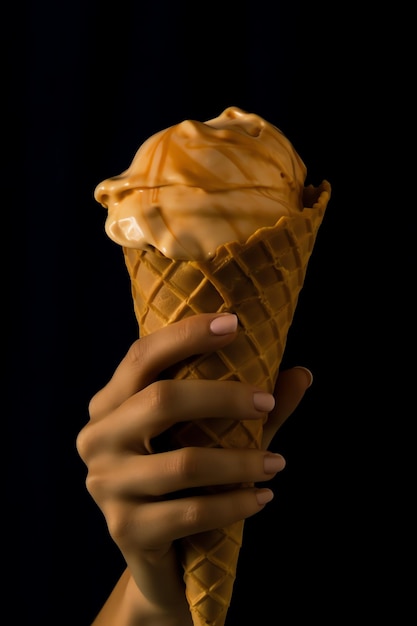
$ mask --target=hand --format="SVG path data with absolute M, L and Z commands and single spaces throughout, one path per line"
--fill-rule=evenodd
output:
M 285 466 L 285 460 L 264 450 L 246 449 L 187 448 L 153 454 L 152 441 L 177 422 L 213 417 L 247 420 L 264 418 L 265 413 L 255 408 L 254 394 L 261 390 L 235 381 L 183 380 L 158 380 L 159 373 L 190 355 L 217 350 L 232 341 L 236 333 L 216 334 L 209 327 L 218 314 L 200 314 L 171 325 L 138 340 L 133 344 L 106 386 L 93 397 L 90 403 L 90 420 L 77 437 L 77 450 L 88 467 L 87 488 L 105 516 L 110 534 L 126 559 L 127 569 L 114 593 L 94 624 L 110 624 L 116 617 L 119 626 L 129 623 L 192 626 L 191 618 L 185 598 L 181 568 L 176 557 L 174 540 L 188 535 L 225 526 L 258 513 L 272 497 L 272 491 L 254 487 L 207 495 L 186 495 L 183 490 L 211 485 L 266 482 Z M 269 444 L 278 429 L 299 403 L 310 381 L 302 367 L 280 373 L 275 404 L 272 396 L 263 397 L 272 409 L 264 430 L 265 447 Z

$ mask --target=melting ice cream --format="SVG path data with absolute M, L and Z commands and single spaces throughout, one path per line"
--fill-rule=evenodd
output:
M 281 216 L 303 211 L 302 199 L 306 174 L 306 167 L 290 142 L 279 129 L 259 116 L 230 106 L 220 116 L 205 122 L 187 120 L 156 133 L 140 146 L 129 168 L 121 174 L 101 182 L 95 190 L 95 199 L 108 209 L 105 230 L 111 239 L 125 247 L 141 249 L 155 248 L 171 259 L 202 261 L 213 257 L 219 245 L 233 241 L 245 242 L 258 228 L 274 225 Z

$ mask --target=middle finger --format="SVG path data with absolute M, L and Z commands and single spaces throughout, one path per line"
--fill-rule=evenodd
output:
M 133 396 L 101 422 L 102 436 L 107 437 L 108 446 L 139 451 L 145 449 L 152 452 L 151 440 L 179 422 L 209 418 L 224 418 L 233 420 L 264 419 L 266 414 L 273 408 L 275 402 L 273 396 L 249 385 L 236 381 L 186 380 L 169 380 L 157 381 Z

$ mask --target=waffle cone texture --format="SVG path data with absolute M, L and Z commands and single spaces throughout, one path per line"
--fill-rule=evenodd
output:
M 274 226 L 259 229 L 245 243 L 231 242 L 219 247 L 214 257 L 205 262 L 171 260 L 158 251 L 124 248 L 125 261 L 130 276 L 134 308 L 141 337 L 193 314 L 212 312 L 234 312 L 239 322 L 237 337 L 231 344 L 214 353 L 195 356 L 166 371 L 164 376 L 172 378 L 194 378 L 220 380 L 237 380 L 257 386 L 268 392 L 273 392 L 300 292 L 304 282 L 308 263 L 332 191 L 326 180 L 319 187 L 307 186 L 304 191 L 304 210 L 296 215 L 281 217 Z M 244 520 L 227 527 L 182 538 L 178 545 L 182 561 L 187 598 L 195 626 L 224 626 L 233 591 L 239 553 L 242 543 Z M 261 447 L 263 426 L 262 420 L 237 421 L 207 418 L 203 420 L 178 424 L 170 430 L 167 447 L 172 449 L 185 446 L 234 447 Z

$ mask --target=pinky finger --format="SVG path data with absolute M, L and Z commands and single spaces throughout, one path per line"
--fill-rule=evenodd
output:
M 144 548 L 154 546 L 190 535 L 224 527 L 252 516 L 261 511 L 273 498 L 273 493 L 269 488 L 242 488 L 217 494 L 189 497 L 149 504 L 141 510 L 140 521 L 138 530 L 140 526 L 141 543 Z

